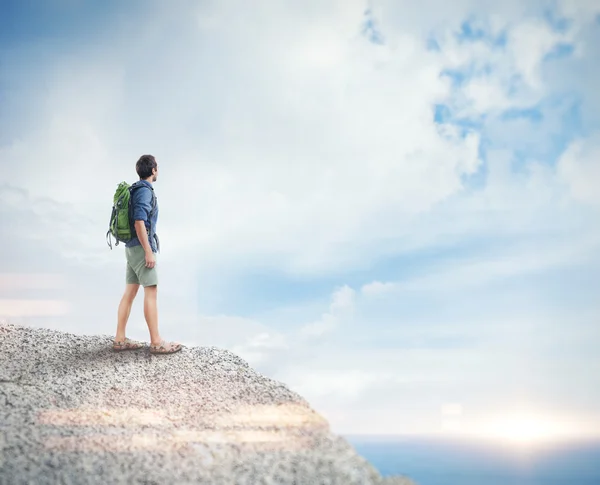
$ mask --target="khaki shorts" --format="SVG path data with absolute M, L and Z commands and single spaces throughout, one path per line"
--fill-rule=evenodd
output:
M 127 262 L 126 269 L 126 284 L 141 284 L 143 287 L 157 285 L 158 281 L 157 271 L 156 267 L 157 263 L 156 262 L 154 268 L 147 268 L 145 261 L 145 253 L 144 249 L 140 244 L 132 247 L 125 247 L 126 258 Z M 154 255 L 155 261 L 157 261 L 157 255 L 155 252 Z

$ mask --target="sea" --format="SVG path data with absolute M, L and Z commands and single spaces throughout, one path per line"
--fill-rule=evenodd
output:
M 344 436 L 348 442 L 384 476 L 402 475 L 410 478 L 419 485 L 600 485 L 600 441 L 589 441 L 557 445 L 523 447 L 519 445 L 506 445 L 433 438 L 358 436 Z

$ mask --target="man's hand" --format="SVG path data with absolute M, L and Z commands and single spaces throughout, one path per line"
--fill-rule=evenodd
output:
M 155 264 L 155 260 L 153 252 L 151 250 L 149 251 L 145 251 L 145 257 L 146 267 L 152 269 L 150 268 L 154 268 Z

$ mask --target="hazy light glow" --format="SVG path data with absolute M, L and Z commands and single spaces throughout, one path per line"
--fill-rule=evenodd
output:
M 562 417 L 548 416 L 533 412 L 526 413 L 500 414 L 472 428 L 464 433 L 470 437 L 498 443 L 503 443 L 519 448 L 532 448 L 571 441 L 585 438 L 587 434 L 583 428 L 571 420 Z

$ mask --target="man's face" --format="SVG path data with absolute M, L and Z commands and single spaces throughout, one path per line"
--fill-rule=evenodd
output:
M 153 169 L 153 171 L 152 182 L 156 182 L 157 178 L 158 166 L 158 162 L 157 165 L 155 169 Z

